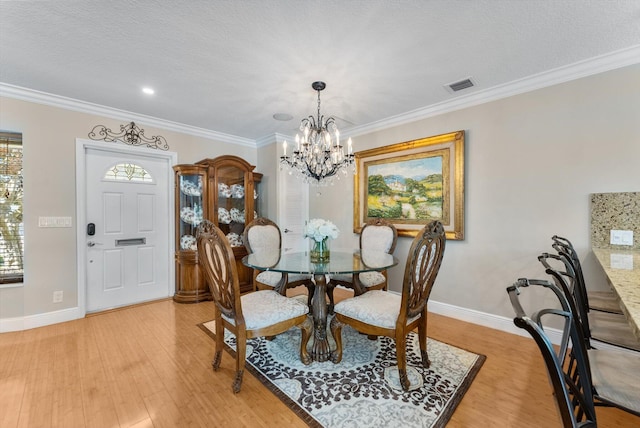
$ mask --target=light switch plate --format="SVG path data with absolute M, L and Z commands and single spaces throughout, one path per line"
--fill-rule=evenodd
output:
M 633 246 L 633 230 L 610 230 L 610 243 L 613 245 L 618 245 Z
M 67 228 L 72 227 L 72 217 L 42 217 L 42 216 L 38 218 L 38 227 L 43 228 L 58 228 L 62 227 Z

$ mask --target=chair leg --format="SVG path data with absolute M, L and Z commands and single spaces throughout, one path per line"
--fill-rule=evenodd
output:
M 341 333 L 343 325 L 342 323 L 338 321 L 337 317 L 333 317 L 330 323 L 330 329 L 333 337 L 336 344 L 336 349 L 331 352 L 330 358 L 333 363 L 339 363 L 342 359 L 342 338 Z
M 408 391 L 410 386 L 406 370 L 406 337 L 405 332 L 401 331 L 396 333 L 395 342 L 396 342 L 397 364 L 398 364 L 399 380 L 404 391 Z
M 427 343 L 427 322 L 425 310 L 422 315 L 423 319 L 421 321 L 418 326 L 418 331 L 419 343 L 423 367 L 428 368 L 430 367 L 431 362 L 428 356 Z
M 240 392 L 242 384 L 244 370 L 246 357 L 246 333 L 243 331 L 237 331 L 236 338 L 236 373 L 234 381 L 232 386 L 233 388 L 233 392 L 236 393 Z
M 327 282 L 326 292 L 329 299 L 328 311 L 329 315 L 334 313 L 334 296 L 333 292 L 335 287 L 335 283 Z
M 308 305 L 310 309 L 311 307 L 311 303 L 312 299 L 315 289 L 315 285 L 310 281 L 308 281 L 305 285 L 308 291 Z
M 301 341 L 300 356 L 301 362 L 305 365 L 309 365 L 312 361 L 312 359 L 308 352 L 307 347 L 311 334 L 313 327 L 313 322 L 310 316 L 307 316 L 304 322 L 299 326 L 301 330 Z
M 216 351 L 214 355 L 214 357 L 212 361 L 212 366 L 214 371 L 217 371 L 221 363 L 221 359 L 222 353 L 221 351 Z
M 240 370 L 236 372 L 235 378 L 232 386 L 234 394 L 235 393 L 239 393 L 241 389 L 243 377 L 244 370 Z
M 224 346 L 224 326 L 222 322 L 222 318 L 217 314 L 215 321 L 216 338 L 215 339 L 215 351 L 214 358 L 212 362 L 213 371 L 217 371 L 221 363 L 222 353 Z

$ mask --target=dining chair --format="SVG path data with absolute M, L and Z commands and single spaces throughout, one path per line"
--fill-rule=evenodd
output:
M 390 222 L 381 218 L 375 218 L 367 221 L 362 227 L 359 240 L 359 249 L 374 250 L 384 252 L 392 255 L 396 246 L 398 235 L 396 227 Z M 339 274 L 330 276 L 330 285 L 327 291 L 329 297 L 331 308 L 334 303 L 333 294 L 333 288 L 338 285 L 355 290 L 353 295 L 358 295 L 370 290 L 387 290 L 387 270 L 382 271 L 376 271 L 364 272 L 356 274 Z M 353 286 L 356 281 L 359 281 L 357 285 Z
M 512 306 L 516 314 L 514 324 L 528 332 L 536 342 L 544 358 L 549 378 L 564 427 L 596 427 L 596 407 L 614 407 L 640 417 L 640 360 L 630 352 L 607 349 L 588 349 L 587 343 L 584 339 L 579 319 L 564 290 L 549 281 L 543 280 L 520 278 L 507 289 Z M 553 292 L 559 304 L 548 308 L 541 309 L 528 316 L 521 305 L 520 296 L 523 290 L 532 286 L 539 286 Z M 560 319 L 562 327 L 558 346 L 554 347 L 542 319 Z
M 439 221 L 432 221 L 421 230 L 413 240 L 407 257 L 401 295 L 382 290 L 374 290 L 343 300 L 334 306 L 335 315 L 330 324 L 331 331 L 337 346 L 331 355 L 331 360 L 338 364 L 342 358 L 343 348 L 341 332 L 344 325 L 348 325 L 362 333 L 372 336 L 387 336 L 395 339 L 399 377 L 403 390 L 409 390 L 410 384 L 406 371 L 406 336 L 417 327 L 423 367 L 429 367 L 430 363 L 427 350 L 427 302 L 442 261 L 446 241 L 444 228 Z
M 241 295 L 237 268 L 233 251 L 223 232 L 210 221 L 205 220 L 197 227 L 197 244 L 199 260 L 215 303 L 214 309 L 215 329 L 215 354 L 212 364 L 214 371 L 218 369 L 221 362 L 225 329 L 236 335 L 236 374 L 232 386 L 234 393 L 238 393 L 241 388 L 246 356 L 247 339 L 263 336 L 271 337 L 282 333 L 295 326 L 301 329 L 300 358 L 304 364 L 310 364 L 311 360 L 307 350 L 307 346 L 311 333 L 312 325 L 307 305 L 295 299 L 288 298 L 273 290 L 260 290 Z
M 243 241 L 249 254 L 262 254 L 266 257 L 274 258 L 274 265 L 281 252 L 282 237 L 280 229 L 276 223 L 267 218 L 260 217 L 255 219 L 246 226 L 243 235 Z M 308 289 L 308 303 L 310 304 L 314 288 L 311 274 L 291 274 L 269 271 L 261 271 L 254 268 L 253 273 L 254 290 L 274 289 L 284 295 L 286 294 L 286 289 L 293 288 L 303 285 Z
M 573 264 L 570 259 L 565 253 L 555 254 L 543 253 L 538 258 L 545 268 L 546 273 L 552 276 L 556 285 L 566 293 L 567 297 L 573 305 L 578 321 L 581 325 L 588 348 L 593 348 L 592 339 L 601 342 L 635 351 L 640 351 L 640 341 L 632 329 L 625 315 L 598 311 L 589 311 L 585 292 L 578 279 Z
M 549 380 L 552 387 L 558 409 L 564 428 L 597 427 L 593 389 L 588 371 L 588 366 L 585 360 L 586 352 L 580 352 L 581 334 L 573 320 L 573 316 L 570 310 L 542 310 L 529 316 L 525 312 L 519 300 L 522 288 L 532 285 L 544 285 L 551 288 L 551 284 L 546 281 L 538 280 L 519 279 L 516 283 L 506 289 L 516 316 L 513 323 L 518 327 L 527 331 L 535 341 L 541 351 L 547 370 Z M 559 348 L 554 348 L 542 322 L 542 317 L 549 315 L 554 315 L 561 320 L 563 325 L 561 341 Z
M 589 309 L 607 312 L 622 314 L 619 299 L 613 290 L 587 291 L 581 264 L 577 252 L 570 241 L 566 238 L 555 235 L 552 238 L 553 242 L 552 247 L 559 253 L 563 252 L 567 254 L 572 262 L 578 279 L 586 294 L 587 304 Z

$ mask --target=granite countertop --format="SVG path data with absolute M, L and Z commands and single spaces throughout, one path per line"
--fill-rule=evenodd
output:
M 640 250 L 624 250 L 614 249 L 592 248 L 592 250 L 608 278 L 610 283 L 620 299 L 622 309 L 630 323 L 637 337 L 640 339 Z

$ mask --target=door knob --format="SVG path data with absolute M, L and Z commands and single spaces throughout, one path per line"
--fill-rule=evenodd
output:
M 285 228 L 283 232 L 285 233 L 292 232 L 292 231 L 286 228 Z
M 87 244 L 88 247 L 94 247 L 96 245 L 103 245 L 102 243 L 98 243 L 93 241 L 88 241 Z

